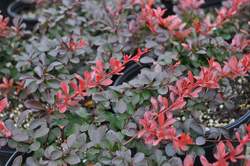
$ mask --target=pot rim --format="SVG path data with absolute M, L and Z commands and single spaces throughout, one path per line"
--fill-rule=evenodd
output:
M 15 151 L 8 160 L 5 164 L 5 166 L 11 166 L 13 161 L 20 153 L 21 152 Z
M 39 22 L 38 18 L 37 17 L 33 18 L 25 18 L 20 14 L 17 13 L 22 10 L 24 7 L 29 6 L 33 6 L 34 4 L 25 3 L 17 0 L 9 4 L 8 9 L 7 7 L 7 12 L 9 16 L 13 18 L 18 16 L 22 18 L 22 19 L 26 21 Z
M 204 8 L 216 7 L 220 7 L 221 6 L 223 1 L 226 1 L 224 0 L 205 0 L 205 3 L 201 5 L 201 8 L 206 9 Z
M 12 149 L 7 145 L 6 145 L 2 147 L 1 146 L 0 153 L 1 154 L 12 154 L 16 151 L 13 149 Z

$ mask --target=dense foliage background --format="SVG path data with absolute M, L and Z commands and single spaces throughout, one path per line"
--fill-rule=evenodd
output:
M 250 140 L 250 127 L 247 123 L 228 129 L 227 125 L 231 124 L 245 114 L 250 107 L 249 92 L 249 81 L 250 59 L 249 48 L 250 0 L 229 0 L 217 7 L 204 8 L 205 0 L 187 0 L 171 1 L 174 6 L 169 8 L 170 1 L 150 0 L 74 0 L 37 0 L 32 3 L 36 8 L 31 11 L 24 11 L 10 21 L 7 17 L 0 16 L 0 75 L 1 79 L 0 88 L 1 92 L 0 109 L 0 147 L 7 146 L 29 155 L 25 158 L 21 155 L 15 159 L 14 164 L 59 166 L 68 165 L 122 165 L 151 166 L 155 165 L 168 166 L 191 166 L 200 159 L 203 165 L 226 166 L 244 158 L 245 164 L 249 165 L 248 158 L 245 154 L 245 147 Z M 117 77 L 123 77 L 127 68 L 135 64 L 144 66 L 132 80 L 125 80 L 122 84 L 113 86 Z M 206 158 L 207 145 L 214 147 L 214 162 Z M 25 20 L 33 18 L 40 22 L 33 27 L 27 27 Z

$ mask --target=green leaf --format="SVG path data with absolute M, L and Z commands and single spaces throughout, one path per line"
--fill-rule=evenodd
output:
M 134 163 L 138 163 L 142 161 L 143 160 L 145 156 L 144 153 L 139 152 L 137 153 L 136 153 L 133 159 Z
M 176 153 L 176 152 L 175 148 L 174 148 L 172 143 L 168 143 L 165 147 L 165 152 L 167 155 L 167 156 L 171 157 L 175 155 Z
M 66 119 L 53 119 L 52 124 L 51 122 L 51 126 L 65 126 L 70 122 Z
M 68 164 L 73 165 L 80 163 L 81 160 L 80 160 L 79 156 L 75 155 L 70 155 L 72 156 L 69 156 L 64 159 Z
M 45 126 L 42 126 L 34 132 L 34 138 L 39 138 L 44 136 L 48 134 L 49 130 L 50 129 Z
M 111 127 L 119 130 L 123 128 L 126 120 L 127 119 L 127 115 L 121 114 L 118 116 L 114 114 L 113 114 L 110 112 L 106 112 L 104 115 L 106 120 L 110 123 Z
M 115 112 L 119 113 L 123 114 L 122 113 L 126 112 L 127 108 L 127 104 L 123 101 L 125 100 L 120 99 L 122 100 L 120 100 L 116 103 L 114 108 L 113 108 Z
M 142 96 L 144 100 L 146 100 L 150 99 L 151 95 L 150 91 L 145 90 L 142 92 Z
M 153 63 L 154 61 L 154 59 L 150 57 L 146 56 L 140 59 L 141 64 L 142 63 Z
M 81 108 L 78 109 L 74 112 L 78 115 L 82 118 L 83 118 L 87 119 L 90 115 L 87 111 L 86 109 L 81 107 Z
M 132 100 L 131 100 L 133 105 L 135 106 L 135 105 L 139 103 L 140 99 L 140 95 L 139 94 L 135 94 L 132 98 Z
M 94 126 L 90 126 L 90 128 L 88 130 L 88 134 L 91 141 L 95 144 L 99 144 L 103 138 L 107 130 L 107 126 L 101 126 L 98 128 L 97 128 Z
M 61 131 L 59 127 L 55 128 L 54 128 L 49 132 L 48 141 L 49 144 L 54 142 L 56 139 L 61 137 Z
M 195 141 L 197 145 L 204 145 L 206 143 L 206 139 L 204 137 L 200 136 L 198 137 L 197 137 Z
M 197 146 L 190 146 L 190 152 L 192 152 L 198 156 L 204 155 L 205 154 L 205 150 L 201 147 Z
M 70 135 L 67 139 L 67 145 L 70 147 L 72 147 L 76 142 L 77 135 L 75 134 Z
M 52 152 L 50 158 L 53 160 L 57 160 L 61 158 L 63 154 L 61 151 L 57 150 L 56 150 Z
M 30 150 L 33 151 L 37 151 L 40 147 L 41 143 L 36 141 L 37 142 L 32 143 L 30 146 Z
M 25 162 L 25 166 L 34 166 L 38 165 L 37 161 L 33 158 L 32 157 L 28 157 Z
M 28 140 L 29 138 L 27 133 L 23 131 L 17 130 L 19 131 L 14 132 L 12 138 L 14 140 L 18 142 L 23 142 Z

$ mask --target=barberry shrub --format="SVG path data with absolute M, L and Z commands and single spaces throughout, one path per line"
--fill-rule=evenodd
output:
M 224 128 L 229 122 L 219 127 L 209 122 L 209 126 L 199 115 L 214 110 L 215 114 L 222 115 L 224 110 L 229 114 L 234 114 L 234 109 L 245 114 L 249 108 L 249 94 L 248 87 L 241 88 L 239 93 L 235 93 L 235 83 L 248 80 L 250 67 L 249 41 L 249 0 L 231 0 L 224 2 L 220 8 L 201 9 L 206 1 L 200 0 L 184 0 L 174 1 L 173 15 L 168 15 L 163 1 L 157 0 L 84 0 L 55 0 L 51 1 L 37 0 L 35 6 L 36 10 L 32 11 L 38 18 L 39 22 L 33 30 L 27 30 L 24 20 L 20 18 L 11 19 L 0 15 L 0 78 L 0 147 L 7 146 L 28 155 L 20 155 L 15 160 L 15 164 L 36 165 L 125 165 L 179 165 L 190 166 L 195 165 L 198 159 L 205 166 L 226 166 L 244 159 L 247 165 L 249 162 L 244 150 L 250 140 L 250 129 L 249 124 L 245 123 L 229 132 Z M 134 64 L 145 66 L 136 77 L 128 76 L 127 67 L 131 68 Z M 204 145 L 209 143 L 214 146 L 213 155 L 214 161 L 210 161 L 205 153 L 206 149 Z M 114 82 L 117 77 L 131 78 L 118 86 L 114 86 Z M 221 120 L 211 118 L 212 122 Z M 243 114 L 238 114 L 237 119 Z

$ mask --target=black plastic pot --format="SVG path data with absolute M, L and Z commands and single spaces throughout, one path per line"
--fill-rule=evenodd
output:
M 219 7 L 223 4 L 221 3 L 225 0 L 205 0 L 205 3 L 201 5 L 201 8 L 206 8 L 215 7 Z
M 238 128 L 241 124 L 248 123 L 250 122 L 250 110 L 248 110 L 246 114 L 245 114 L 236 121 L 225 126 L 224 128 L 230 132 L 233 133 L 234 131 L 234 129 Z M 216 147 L 216 145 L 215 144 L 210 142 L 211 143 L 206 143 L 203 147 L 205 150 L 205 155 L 208 160 L 208 161 L 212 163 L 216 161 L 216 160 L 213 155 L 214 154 L 214 150 Z M 243 166 L 244 162 L 244 160 L 239 160 L 235 163 L 230 163 L 230 166 Z M 202 166 L 202 165 L 198 156 L 195 161 L 195 166 Z M 233 145 L 235 146 L 238 144 L 236 143 Z
M 217 161 L 214 157 L 214 154 L 216 146 L 215 144 L 210 143 L 205 145 L 204 144 L 205 155 L 204 155 L 209 162 L 212 163 L 216 162 Z M 244 166 L 243 163 L 244 165 L 244 160 L 237 160 L 237 162 L 233 163 L 232 162 L 228 165 L 231 166 Z M 198 157 L 196 157 L 195 162 L 195 164 L 193 165 L 198 166 L 203 166 L 200 161 L 200 158 Z M 234 144 L 235 147 L 238 144 Z
M 201 8 L 205 9 L 206 8 L 220 7 L 223 4 L 221 3 L 225 0 L 205 0 L 205 3 L 201 5 Z M 161 1 L 165 6 L 165 7 L 167 10 L 164 16 L 165 17 L 169 15 L 171 15 L 175 14 L 173 9 L 174 7 L 174 5 L 171 0 L 161 0 Z
M 17 156 L 21 155 L 21 153 L 16 151 L 16 152 L 13 153 L 10 157 L 5 164 L 5 166 L 12 166 L 14 161 Z
M 26 29 L 31 30 L 32 30 L 37 23 L 39 23 L 38 18 L 25 18 L 21 15 L 22 11 L 29 11 L 35 8 L 35 5 L 30 3 L 26 3 L 19 1 L 14 1 L 16 2 L 12 2 L 8 7 L 7 11 L 10 18 L 13 19 L 15 17 L 21 17 L 23 22 L 26 24 Z
M 15 0 L 0 0 L 0 5 L 1 15 L 7 16 L 7 9 L 10 3 L 11 3 Z
M 4 146 L 6 147 L 2 147 L 0 150 L 0 166 L 4 166 L 5 164 L 15 152 L 13 149 L 8 148 L 8 146 Z
M 165 12 L 163 17 L 166 17 L 170 15 L 174 15 L 175 14 L 174 9 L 174 5 L 171 0 L 161 0 L 162 4 L 164 4 L 165 8 L 166 10 L 167 8 L 166 12 Z
M 6 162 L 4 166 L 13 166 L 15 160 L 18 156 L 22 155 L 23 161 L 24 163 L 26 160 L 30 155 L 29 153 L 24 153 L 16 151 L 10 156 L 10 157 L 7 162 Z
M 123 74 L 117 77 L 114 82 L 113 86 L 117 86 L 123 84 L 121 83 L 127 82 L 131 80 L 139 74 L 142 68 L 146 68 L 150 67 L 150 64 L 133 63 L 132 63 L 131 64 L 130 63 L 122 73 L 123 73 Z
M 140 72 L 142 68 L 146 68 L 151 66 L 151 64 L 138 64 L 134 63 L 126 68 L 123 73 L 123 75 L 121 75 L 115 80 L 114 85 L 115 86 L 121 85 L 122 83 L 130 81 L 132 79 L 137 76 Z M 225 126 L 224 128 L 230 132 L 233 133 L 235 128 L 237 128 L 242 124 L 250 122 L 250 110 L 248 110 L 246 114 L 245 114 L 237 120 L 236 121 Z M 205 150 L 205 155 L 209 162 L 214 162 L 216 161 L 214 157 L 213 157 L 215 145 L 214 143 L 206 143 L 203 147 Z M 230 165 L 231 166 L 241 166 L 243 165 L 243 161 L 242 160 Z M 198 157 L 197 157 L 195 161 L 195 166 L 202 166 L 200 161 Z M 184 158 L 186 156 L 180 156 Z

